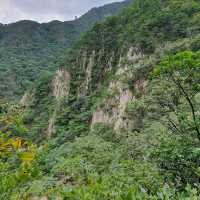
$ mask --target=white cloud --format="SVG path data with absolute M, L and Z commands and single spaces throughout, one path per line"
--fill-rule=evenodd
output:
M 74 19 L 75 16 L 79 16 L 83 14 L 93 7 L 104 5 L 104 4 L 119 1 L 123 1 L 121 0 L 0 0 L 0 22 L 5 23 L 15 22 L 16 21 L 26 19 L 42 22 L 47 22 L 53 20 L 59 20 L 64 21 Z
M 9 10 L 11 6 L 11 1 L 9 0 L 0 0 L 0 21 L 3 21 L 7 19 L 5 19 L 9 12 Z

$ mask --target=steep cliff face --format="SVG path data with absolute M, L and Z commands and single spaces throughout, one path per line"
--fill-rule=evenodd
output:
M 70 74 L 66 71 L 62 69 L 61 69 L 57 70 L 57 71 L 52 83 L 53 96 L 55 97 L 57 102 L 60 102 L 63 98 L 68 97 L 70 90 Z
M 2 170 L 0 182 L 10 185 L 2 188 L 0 183 L 0 197 L 4 198 L 6 192 L 13 197 L 9 199 L 25 199 L 33 197 L 55 199 L 59 197 L 72 200 L 77 199 L 147 199 L 151 200 L 164 198 L 171 199 L 199 199 L 199 183 L 200 109 L 200 89 L 199 85 L 200 75 L 200 4 L 199 0 L 135 0 L 135 3 L 118 16 L 109 18 L 105 22 L 95 25 L 67 54 L 62 67 L 55 73 L 46 73 L 38 80 L 33 89 L 25 94 L 21 102 L 26 111 L 24 121 L 29 128 L 27 137 L 39 146 L 38 151 L 38 157 L 24 172 L 24 165 L 15 170 L 15 165 L 19 164 L 19 158 L 14 162 L 12 156 L 10 162 L 6 160 L 5 166 Z M 17 134 L 19 127 L 15 126 L 13 134 Z M 8 172 L 4 178 L 4 172 Z M 0 110 L 4 110 L 5 105 Z
M 79 18 L 75 20 L 62 22 L 57 20 L 47 23 L 38 23 L 33 21 L 25 20 L 10 24 L 0 25 L 0 55 L 1 53 L 0 62 L 0 96 L 14 100 L 21 97 L 24 92 L 39 78 L 42 73 L 50 71 L 55 72 L 60 67 L 58 63 L 58 58 L 65 57 L 66 49 L 71 47 L 78 41 L 82 34 L 91 29 L 94 24 L 103 20 L 109 16 L 112 16 L 117 14 L 125 7 L 129 5 L 132 1 L 127 0 L 123 2 L 112 3 L 89 11 Z
M 157 44 L 157 45 L 152 53 L 146 53 L 141 48 L 122 45 L 122 48 L 115 51 L 108 52 L 104 56 L 105 50 L 100 50 L 92 49 L 91 45 L 87 51 L 91 54 L 82 54 L 81 50 L 77 53 L 78 55 L 72 62 L 78 68 L 81 75 L 77 76 L 73 81 L 73 95 L 77 102 L 82 98 L 88 97 L 91 105 L 89 109 L 91 113 L 89 125 L 91 130 L 98 124 L 103 124 L 110 127 L 118 134 L 124 134 L 125 132 L 140 131 L 140 123 L 143 124 L 143 111 L 139 110 L 134 116 L 130 116 L 128 109 L 131 104 L 137 104 L 138 101 L 143 101 L 149 94 L 149 81 L 148 77 L 152 70 L 153 65 L 154 66 L 167 55 L 173 52 L 177 52 L 183 49 L 191 51 L 193 40 L 184 39 L 179 41 L 169 41 L 164 44 Z M 76 74 L 71 67 L 70 69 L 72 74 Z M 136 116 L 139 112 L 141 116 Z M 84 55 L 81 59 L 80 55 Z M 193 38 L 198 38 L 198 35 Z M 108 57 L 103 57 L 108 55 Z
M 25 93 L 20 102 L 21 105 L 27 109 L 27 113 L 33 113 L 30 115 L 28 115 L 27 122 L 32 129 L 35 130 L 35 136 L 32 137 L 37 137 L 37 134 L 40 134 L 39 140 L 42 138 L 51 138 L 55 134 L 57 130 L 56 125 L 57 119 L 60 114 L 61 109 L 68 100 L 69 95 L 70 91 L 70 85 L 71 77 L 69 73 L 64 69 L 58 69 L 55 74 L 51 74 L 43 77 L 33 89 Z
M 181 50 L 189 50 L 193 48 L 195 41 L 198 41 L 199 33 L 197 27 L 198 22 L 196 19 L 198 11 L 184 7 L 169 0 L 165 2 L 157 1 L 153 1 L 150 5 L 148 1 L 142 2 L 138 0 L 131 7 L 126 9 L 121 15 L 109 18 L 104 23 L 96 24 L 68 53 L 64 65 L 65 70 L 59 70 L 54 77 L 49 79 L 46 85 L 50 87 L 41 90 L 46 91 L 46 95 L 42 98 L 38 98 L 39 102 L 35 103 L 41 116 L 44 112 L 48 113 L 47 124 L 44 122 L 42 130 L 47 130 L 49 136 L 64 130 L 74 136 L 86 133 L 95 128 L 96 124 L 104 124 L 110 126 L 117 134 L 133 131 L 140 131 L 143 121 L 144 114 L 143 109 L 138 108 L 138 113 L 130 116 L 129 108 L 134 105 L 143 100 L 149 89 L 148 77 L 155 65 L 167 55 L 178 52 Z M 167 19 L 172 24 L 168 25 L 163 22 L 158 26 L 157 21 Z M 193 34 L 188 30 L 186 24 L 190 24 L 195 31 Z M 167 26 L 173 27 L 173 33 L 166 29 Z M 174 17 L 178 18 L 183 15 L 178 24 Z M 174 14 L 169 16 L 166 7 Z M 154 16 L 147 11 L 154 10 Z M 64 98 L 68 97 L 67 101 L 60 101 Z M 141 21 L 141 20 L 145 21 L 145 27 Z M 176 13 L 179 9 L 179 14 Z M 59 115 L 57 119 L 57 112 Z
M 84 96 L 86 95 L 89 89 L 90 84 L 92 79 L 92 72 L 95 62 L 94 64 L 95 60 L 95 51 L 93 51 L 89 57 L 90 58 L 87 58 L 87 54 L 83 53 L 83 59 L 82 64 L 83 62 L 82 68 L 83 68 L 85 72 L 85 76 L 84 79 L 85 79 L 81 85 L 78 89 L 78 95 L 79 97 Z
M 63 100 L 67 100 L 70 90 L 70 74 L 66 71 L 62 69 L 58 69 L 60 70 L 57 70 L 56 74 L 53 79 L 52 84 L 52 89 L 53 97 L 55 98 L 55 102 L 53 112 L 50 118 L 48 123 L 47 134 L 50 139 L 55 132 L 56 134 L 56 129 L 55 125 L 57 116 L 59 113 L 60 108 L 62 105 Z
M 131 74 L 129 69 L 128 71 L 128 64 L 123 63 L 123 61 L 133 62 L 131 63 L 135 65 L 137 61 L 143 57 L 142 54 L 139 53 L 135 51 L 133 53 L 133 48 L 129 48 L 127 55 L 122 58 L 123 57 L 120 57 L 118 67 L 118 69 L 109 84 L 108 89 L 107 87 L 108 93 L 108 97 L 103 98 L 99 105 L 97 104 L 97 109 L 93 114 L 92 122 L 92 126 L 93 126 L 97 123 L 103 123 L 108 124 L 112 126 L 116 132 L 118 132 L 122 129 L 128 129 L 129 123 L 127 119 L 126 120 L 126 115 L 125 111 L 127 106 L 129 102 L 134 100 L 135 98 L 134 94 L 133 93 L 130 89 L 128 83 L 127 85 L 128 80 L 131 80 Z
M 29 91 L 25 92 L 25 93 L 21 99 L 20 101 L 20 105 L 24 107 L 26 107 L 30 105 L 34 97 L 34 92 L 32 91 Z

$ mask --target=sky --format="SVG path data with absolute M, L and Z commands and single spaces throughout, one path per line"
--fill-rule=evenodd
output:
M 75 16 L 79 17 L 90 9 L 94 7 L 102 6 L 103 5 L 109 3 L 123 1 L 121 0 L 0 0 L 0 23 L 4 23 L 5 24 L 15 22 L 17 21 L 26 19 L 27 20 L 32 20 L 40 22 L 48 22 L 53 20 L 57 20 L 64 21 L 71 20 L 75 18 Z

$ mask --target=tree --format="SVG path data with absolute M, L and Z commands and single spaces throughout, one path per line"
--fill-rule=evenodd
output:
M 4 105 L 0 105 L 1 110 L 0 115 L 0 198 L 8 199 L 9 192 L 11 191 L 21 183 L 28 180 L 32 176 L 37 174 L 37 168 L 33 167 L 33 162 L 36 157 L 36 146 L 32 143 L 21 137 L 27 132 L 27 128 L 23 125 L 23 115 L 22 111 L 18 106 L 14 105 L 6 104 L 6 108 Z
M 169 130 L 163 137 L 162 141 L 157 151 L 156 157 L 158 158 L 158 163 L 165 173 L 170 173 L 174 183 L 178 186 L 189 183 L 199 183 L 199 159 L 200 153 L 199 149 L 200 135 L 200 121 L 198 96 L 200 91 L 200 52 L 185 51 L 177 54 L 169 56 L 160 62 L 154 69 L 151 75 L 152 81 L 151 93 L 152 97 L 152 104 L 156 105 L 156 110 L 155 111 L 157 119 L 161 121 Z M 166 178 L 170 178 L 169 174 Z
M 179 122 L 179 126 L 171 119 L 169 119 L 171 126 L 179 132 L 182 133 L 185 131 L 187 132 L 186 123 L 189 129 L 195 131 L 198 138 L 200 141 L 200 117 L 198 113 L 198 107 L 196 106 L 195 97 L 200 91 L 200 52 L 185 51 L 172 56 L 168 57 L 162 61 L 155 67 L 152 74 L 152 78 L 159 80 L 162 85 L 161 90 L 164 88 L 168 91 L 167 96 L 170 97 L 166 99 L 168 102 L 161 103 L 159 100 L 161 107 L 167 107 L 168 112 L 174 112 L 177 116 Z M 166 91 L 161 91 L 162 94 Z M 168 89 L 164 87 L 167 85 Z M 192 117 L 192 124 L 190 122 Z

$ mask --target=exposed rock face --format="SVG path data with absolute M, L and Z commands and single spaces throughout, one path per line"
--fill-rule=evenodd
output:
M 87 62 L 87 58 L 86 53 L 83 53 L 83 69 L 85 69 L 85 80 L 80 87 L 79 89 L 78 87 L 78 95 L 79 97 L 84 96 L 86 95 L 89 89 L 89 87 L 92 77 L 91 79 L 92 71 L 92 67 L 94 66 L 95 56 L 96 55 L 95 51 L 93 51 L 88 60 L 88 64 Z
M 126 121 L 124 117 L 125 117 L 125 111 L 128 103 L 133 100 L 133 95 L 129 90 L 125 90 L 121 92 L 120 100 L 119 100 L 120 102 L 118 108 L 119 111 L 118 112 L 117 121 L 115 122 L 114 129 L 114 130 L 118 131 L 117 130 L 125 128 L 128 128 L 127 125 L 128 122 Z
M 31 200 L 49 200 L 49 198 L 47 197 L 35 197 L 31 198 Z
M 85 86 L 86 84 L 85 89 L 87 91 L 89 87 L 89 85 L 91 81 L 92 68 L 94 64 L 95 55 L 95 51 L 93 51 L 91 56 L 90 57 L 89 62 L 86 69 L 86 81 Z
M 47 131 L 47 136 L 50 138 L 54 133 L 55 135 L 56 130 L 55 126 L 56 118 L 57 111 L 55 110 L 52 117 L 49 119 Z
M 98 108 L 96 112 L 93 113 L 92 124 L 92 128 L 95 123 L 103 123 L 108 124 L 113 126 L 115 131 L 117 132 L 119 130 L 125 128 L 127 128 L 127 122 L 125 119 L 125 111 L 128 103 L 134 99 L 134 97 L 131 91 L 128 89 L 123 88 L 123 87 L 119 82 L 114 84 L 113 82 L 112 82 L 109 89 L 110 89 L 111 92 L 112 90 L 117 88 L 118 90 L 118 94 L 115 96 L 111 97 L 111 99 L 107 100 L 106 101 L 104 107 L 105 108 Z
M 71 77 L 69 73 L 63 69 L 59 69 L 56 73 L 56 74 L 52 82 L 52 84 L 53 96 L 54 96 L 56 100 L 56 104 L 52 115 L 50 119 L 49 120 L 48 124 L 47 133 L 48 137 L 51 137 L 56 131 L 55 123 L 56 121 L 57 113 L 59 110 L 63 99 L 67 98 L 69 94 L 70 90 L 70 83 Z
M 140 93 L 145 94 L 147 86 L 148 86 L 148 81 L 144 79 L 139 79 L 141 80 L 137 80 L 134 85 L 136 90 L 142 92 Z
M 113 126 L 114 130 L 117 132 L 122 129 L 128 130 L 128 129 L 131 125 L 130 121 L 126 115 L 126 110 L 128 103 L 135 100 L 136 98 L 132 92 L 131 90 L 130 92 L 129 85 L 125 82 L 128 80 L 132 78 L 132 73 L 130 72 L 128 63 L 135 64 L 141 60 L 144 56 L 138 49 L 131 47 L 128 51 L 126 56 L 124 58 L 120 57 L 117 71 L 115 80 L 111 81 L 108 89 L 108 93 L 110 94 L 114 91 L 118 91 L 112 96 L 106 97 L 106 99 L 102 99 L 104 107 L 100 106 L 96 108 L 98 109 L 93 113 L 92 123 L 91 127 L 92 127 L 97 123 L 102 123 L 107 124 Z M 146 86 L 147 82 L 143 80 L 144 81 L 138 81 L 133 85 L 139 90 L 143 90 Z
M 53 89 L 53 95 L 56 99 L 58 101 L 62 99 L 67 96 L 68 96 L 70 89 L 70 78 L 71 80 L 70 74 L 66 71 L 62 69 L 59 69 L 56 74 L 54 79 L 52 83 Z
M 20 101 L 20 105 L 24 107 L 27 107 L 30 103 L 32 100 L 34 95 L 33 92 L 29 91 L 25 92 L 25 93 L 21 99 Z
M 127 55 L 127 60 L 131 62 L 136 62 L 143 58 L 144 56 L 144 54 L 136 48 L 132 47 L 131 47 L 128 52 Z
M 103 110 L 99 110 L 93 113 L 92 124 L 93 125 L 97 123 L 106 123 L 104 124 L 110 123 L 108 124 L 112 123 L 112 122 L 111 118 L 107 115 L 105 114 Z

